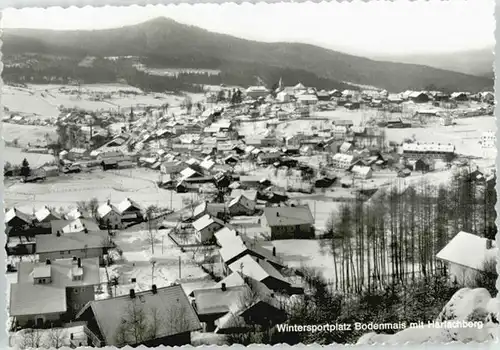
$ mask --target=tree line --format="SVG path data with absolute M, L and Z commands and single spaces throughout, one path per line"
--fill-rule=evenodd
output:
M 446 274 L 445 266 L 436 259 L 436 254 L 461 230 L 494 240 L 497 231 L 495 223 L 496 215 L 495 206 L 496 200 L 495 181 L 479 182 L 472 180 L 468 173 L 455 172 L 449 185 L 435 185 L 423 180 L 416 184 L 405 188 L 395 185 L 386 190 L 382 190 L 364 204 L 360 197 L 352 203 L 344 203 L 337 213 L 332 214 L 328 220 L 326 233 L 329 238 L 324 243 L 333 256 L 334 280 L 330 282 L 338 289 L 348 292 L 360 292 L 365 289 L 380 289 L 395 283 L 405 284 L 417 278 Z

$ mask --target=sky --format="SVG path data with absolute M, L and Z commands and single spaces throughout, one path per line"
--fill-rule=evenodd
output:
M 282 41 L 307 43 L 359 55 L 386 54 L 442 53 L 489 47 L 494 45 L 495 37 L 494 0 L 483 0 L 415 1 L 399 0 L 395 2 L 375 1 L 366 3 L 361 1 L 347 2 L 298 3 L 254 4 L 213 4 L 115 7 L 51 8 L 7 9 L 3 11 L 1 28 L 38 28 L 62 30 L 86 30 L 112 28 L 136 24 L 161 16 L 169 17 L 179 22 L 200 27 L 212 31 L 252 40 L 271 42 Z

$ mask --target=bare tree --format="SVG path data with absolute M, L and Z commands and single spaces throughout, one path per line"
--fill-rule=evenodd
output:
M 157 233 L 157 228 L 155 224 L 155 214 L 159 211 L 157 206 L 151 205 L 146 209 L 146 213 L 148 229 L 148 233 L 147 240 L 150 245 L 151 243 L 151 249 L 153 255 L 154 253 L 154 246 L 156 239 Z
M 52 328 L 49 332 L 49 339 L 50 347 L 53 348 L 58 349 L 64 346 L 67 346 L 68 335 L 65 329 L 63 328 Z
M 19 343 L 19 347 L 24 350 L 25 349 L 35 348 L 35 349 L 39 348 L 43 345 L 42 342 L 42 338 L 43 334 L 41 330 L 39 329 L 26 329 L 23 333 L 21 339 Z
M 128 306 L 115 335 L 115 340 L 119 346 L 128 345 L 136 345 L 148 340 L 150 335 L 149 326 L 147 320 L 147 315 L 140 302 L 132 301 Z
M 190 197 L 183 197 L 182 202 L 183 206 L 189 209 L 191 213 L 191 217 L 195 216 L 194 215 L 194 209 L 195 209 L 197 204 L 195 200 L 192 196 L 188 196 Z

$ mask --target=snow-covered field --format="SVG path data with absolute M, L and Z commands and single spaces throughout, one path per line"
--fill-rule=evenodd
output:
M 419 142 L 450 143 L 455 145 L 457 153 L 472 156 L 483 156 L 483 151 L 479 142 L 483 132 L 490 131 L 496 131 L 496 122 L 494 117 L 489 116 L 477 117 L 455 119 L 456 125 L 450 126 L 437 126 L 422 128 L 392 129 L 386 129 L 387 141 L 394 141 L 400 143 L 406 138 L 410 138 L 415 134 L 415 139 Z
M 122 84 L 84 84 L 79 87 L 66 85 L 35 85 L 31 84 L 26 88 L 20 88 L 7 85 L 3 87 L 2 96 L 2 104 L 12 112 L 31 114 L 41 117 L 57 117 L 59 114 L 59 107 L 74 108 L 78 108 L 90 111 L 106 111 L 126 109 L 139 106 L 159 106 L 167 103 L 171 106 L 179 106 L 185 97 L 165 94 L 144 94 L 140 89 L 130 86 Z M 103 100 L 95 101 L 90 99 L 93 93 L 112 93 L 111 97 Z M 194 103 L 204 99 L 204 94 L 196 93 L 187 93 Z M 122 94 L 118 92 L 120 90 L 138 93 L 138 95 L 128 94 Z
M 11 142 L 17 138 L 19 145 L 25 146 L 29 143 L 34 143 L 38 141 L 44 141 L 46 133 L 52 141 L 57 139 L 56 128 L 51 126 L 45 126 L 23 125 L 6 123 L 2 123 L 2 136 L 6 142 Z
M 21 165 L 22 161 L 26 158 L 29 163 L 31 168 L 35 168 L 42 165 L 46 163 L 50 163 L 55 161 L 55 157 L 53 155 L 49 154 L 30 153 L 22 152 L 21 148 L 4 147 L 3 153 L 2 155 L 4 162 L 8 162 L 14 165 Z
M 14 88 L 6 85 L 2 89 L 2 105 L 8 108 L 12 112 L 16 112 L 40 115 L 46 117 L 57 117 L 59 114 L 58 106 L 51 101 L 47 100 L 41 96 L 40 92 L 31 91 L 27 89 Z
M 77 201 L 87 201 L 95 196 L 101 203 L 109 199 L 114 203 L 118 203 L 129 197 L 146 207 L 152 205 L 170 208 L 171 203 L 174 210 L 182 208 L 182 198 L 194 196 L 191 194 L 181 194 L 158 188 L 154 182 L 154 176 L 144 171 L 143 176 L 139 177 L 141 169 L 137 169 L 131 174 L 125 170 L 121 171 L 122 176 L 117 176 L 117 172 L 110 173 L 97 170 L 87 173 L 63 175 L 53 178 L 48 178 L 44 183 L 14 183 L 5 188 L 4 199 L 6 206 L 15 206 L 22 210 L 32 211 L 33 206 L 38 207 L 45 205 L 66 209 L 75 207 Z

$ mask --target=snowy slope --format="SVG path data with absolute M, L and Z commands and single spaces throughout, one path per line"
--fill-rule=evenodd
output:
M 433 325 L 428 324 L 420 328 L 407 328 L 393 335 L 370 333 L 365 334 L 358 340 L 358 344 L 368 345 L 379 344 L 419 344 L 427 342 L 443 344 L 456 341 L 461 343 L 476 342 L 482 342 L 494 340 L 498 340 L 498 335 L 500 331 L 500 325 L 498 320 L 498 316 L 500 311 L 500 300 L 492 297 L 486 289 L 480 288 L 473 289 L 463 288 L 455 293 L 455 294 L 445 306 L 442 311 L 436 319 L 436 323 Z M 482 327 L 478 326 L 473 327 L 469 326 L 443 328 L 438 326 L 447 321 L 478 321 L 484 320 Z

